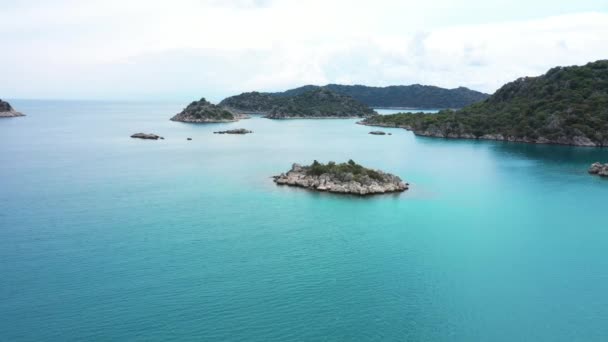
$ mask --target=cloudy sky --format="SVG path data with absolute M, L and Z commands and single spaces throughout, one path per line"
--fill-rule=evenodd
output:
M 203 96 L 217 102 L 226 96 L 250 90 L 273 91 L 308 84 L 344 83 L 381 86 L 419 83 L 451 88 L 461 86 L 492 93 L 504 83 L 521 76 L 541 74 L 552 66 L 580 64 L 608 57 L 608 0 L 463 0 L 374 0 L 181 0 L 168 1 L 142 0 L 32 0 L 28 1 L 0 0 L 0 98 L 119 99 L 146 100 L 189 100 Z

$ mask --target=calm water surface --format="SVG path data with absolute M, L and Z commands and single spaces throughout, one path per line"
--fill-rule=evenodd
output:
M 370 127 L 356 125 L 354 120 L 270 120 L 257 117 L 228 125 L 192 125 L 168 121 L 184 104 L 35 101 L 12 101 L 12 105 L 29 116 L 0 122 L 0 341 L 185 341 L 324 341 L 608 341 L 608 225 L 606 221 L 607 181 L 585 174 L 591 161 L 608 161 L 608 150 L 471 141 L 451 141 L 416 137 L 406 130 L 390 129 L 392 136 L 369 136 Z M 275 186 L 269 176 L 288 170 L 292 162 L 345 161 L 349 159 L 397 174 L 413 185 L 407 193 L 369 198 L 348 197 Z M 213 130 L 242 127 L 254 130 L 254 134 L 238 136 L 212 134 Z M 134 140 L 128 135 L 141 131 L 164 135 L 163 141 Z

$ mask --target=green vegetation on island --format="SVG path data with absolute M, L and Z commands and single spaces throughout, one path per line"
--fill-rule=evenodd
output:
M 443 110 L 436 114 L 400 114 L 377 116 L 365 119 L 361 123 L 366 125 L 390 127 L 400 127 L 412 130 L 416 135 L 450 138 L 483 139 L 585 146 L 608 146 L 608 60 L 602 60 L 582 66 L 558 67 L 550 69 L 546 74 L 536 77 L 524 77 L 503 86 L 493 95 L 487 99 L 458 110 Z
M 404 182 L 397 176 L 378 170 L 374 170 L 366 168 L 350 160 L 346 163 L 337 164 L 333 161 L 326 164 L 320 163 L 315 160 L 310 166 L 304 166 L 297 164 L 293 164 L 290 171 L 273 177 L 276 184 L 285 185 L 296 186 L 318 191 L 325 191 L 346 194 L 366 195 L 405 191 L 409 188 L 409 184 Z
M 313 90 L 291 97 L 279 97 L 274 99 L 272 107 L 266 116 L 268 118 L 277 119 L 300 118 L 352 118 L 357 117 L 361 118 L 373 116 L 378 114 L 374 110 L 348 96 L 340 94 L 324 89 L 313 89 Z
M 338 94 L 349 96 L 359 102 L 371 107 L 420 108 L 459 108 L 486 99 L 489 95 L 463 87 L 448 89 L 432 86 L 419 85 L 419 84 L 403 86 L 374 87 L 359 85 L 349 85 L 330 84 L 323 86 L 308 85 L 280 92 L 270 93 L 250 92 L 226 98 L 219 105 L 246 113 L 266 113 L 271 110 L 277 98 L 295 97 L 314 90 L 325 89 Z
M 360 85 L 351 85 L 329 84 L 321 87 L 310 85 L 288 90 L 284 92 L 276 93 L 271 94 L 278 97 L 293 96 L 315 89 L 321 88 L 330 90 L 337 93 L 349 96 L 360 102 L 372 107 L 429 108 L 433 109 L 444 108 L 460 108 L 485 99 L 490 95 L 462 87 L 452 89 L 448 89 L 432 86 L 416 84 L 412 85 L 404 85 L 381 87 L 375 87 Z
M 254 92 L 250 92 L 226 98 L 219 103 L 219 106 L 226 107 L 244 113 L 265 113 L 272 109 L 274 97 L 266 93 Z
M 174 121 L 197 123 L 233 122 L 241 118 L 240 116 L 223 107 L 212 104 L 202 97 L 199 101 L 195 101 L 191 103 L 181 112 L 170 119 Z

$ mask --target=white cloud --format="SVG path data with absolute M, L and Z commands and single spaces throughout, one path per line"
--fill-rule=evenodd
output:
M 422 4 L 409 1 L 388 0 L 362 4 L 342 0 L 330 1 L 183 0 L 174 2 L 133 0 L 94 2 L 65 0 L 56 2 L 38 2 L 37 7 L 9 5 L 5 7 L 0 27 L 4 54 L 0 54 L 0 74 L 9 82 L 0 82 L 0 93 L 4 97 L 115 98 L 173 98 L 186 99 L 203 96 L 216 100 L 236 92 L 251 90 L 277 90 L 310 83 L 356 83 L 374 85 L 423 83 L 447 87 L 465 86 L 491 92 L 507 81 L 526 75 L 537 75 L 556 65 L 580 64 L 608 57 L 608 12 L 600 11 L 520 19 L 516 13 L 488 22 L 480 22 L 476 15 L 457 21 L 446 20 L 446 10 L 455 15 L 466 10 L 446 0 L 428 1 Z M 472 1 L 468 6 L 477 8 L 479 17 L 495 9 L 477 6 L 484 3 Z

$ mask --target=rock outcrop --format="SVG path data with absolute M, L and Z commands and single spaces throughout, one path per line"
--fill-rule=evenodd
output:
M 213 133 L 215 134 L 248 134 L 253 133 L 253 131 L 241 128 L 239 129 L 234 129 L 222 131 L 217 131 Z
M 588 169 L 588 173 L 593 174 L 595 174 L 604 177 L 608 177 L 608 163 L 604 164 L 602 164 L 598 162 L 592 164 L 590 168 Z
M 199 101 L 195 101 L 190 104 L 181 112 L 172 117 L 171 120 L 175 121 L 191 123 L 215 123 L 234 122 L 240 119 L 246 118 L 246 116 L 238 114 L 223 107 L 212 104 L 202 97 Z
M 285 173 L 273 177 L 275 184 L 301 187 L 317 191 L 324 191 L 342 194 L 369 195 L 396 192 L 402 192 L 408 189 L 409 184 L 404 182 L 397 176 L 377 170 L 367 169 L 350 160 L 348 163 L 336 164 L 332 162 L 326 164 L 322 164 L 315 161 L 311 166 L 302 166 L 298 164 L 293 164 L 291 170 Z
M 15 111 L 9 103 L 0 99 L 0 118 L 25 116 L 22 113 Z
M 165 139 L 155 134 L 141 133 L 136 133 L 132 135 L 131 134 L 131 138 L 136 138 L 141 139 L 152 140 Z

